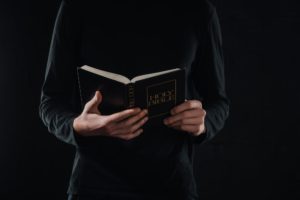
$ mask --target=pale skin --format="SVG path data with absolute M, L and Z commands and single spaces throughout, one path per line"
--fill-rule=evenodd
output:
M 203 134 L 206 130 L 204 122 L 206 114 L 206 111 L 202 108 L 202 104 L 201 101 L 195 100 L 184 100 L 186 101 L 181 104 L 180 104 L 172 109 L 170 113 L 171 113 L 171 116 L 165 119 L 164 120 L 164 124 L 171 128 L 178 129 L 176 130 L 184 131 L 194 136 L 198 136 L 201 134 Z
M 146 109 L 134 108 L 128 109 L 109 115 L 102 115 L 98 108 L 98 107 L 102 101 L 102 96 L 100 91 L 96 91 L 95 95 L 90 101 L 86 103 L 82 113 L 73 121 L 73 127 L 77 134 L 84 136 L 105 136 L 119 138 L 125 140 L 130 140 L 140 135 L 143 131 L 142 126 L 148 121 L 148 112 Z M 164 122 L 166 126 L 189 133 L 194 136 L 197 136 L 205 132 L 204 121 L 206 112 L 202 107 L 201 101 L 196 100 L 186 100 L 185 102 L 175 107 L 171 111 L 171 116 L 165 119 Z

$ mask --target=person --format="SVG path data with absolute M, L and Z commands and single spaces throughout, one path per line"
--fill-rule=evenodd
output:
M 73 168 L 68 190 L 69 199 L 156 199 L 169 199 L 192 200 L 199 198 L 193 170 L 194 147 L 212 139 L 222 129 L 229 114 L 229 100 L 225 90 L 225 81 L 221 31 L 216 9 L 210 2 L 203 0 L 197 5 L 182 3 L 127 2 L 120 3 L 72 0 L 62 0 L 55 22 L 44 80 L 41 90 L 41 98 L 39 108 L 40 117 L 47 128 L 59 139 L 74 146 L 76 150 Z M 152 127 L 148 122 L 147 109 L 135 107 L 108 115 L 102 115 L 98 107 L 105 97 L 100 90 L 95 92 L 94 97 L 81 108 L 76 68 L 85 64 L 130 77 L 142 74 L 166 70 L 178 66 L 186 69 L 186 100 L 170 109 L 170 116 L 164 118 L 160 126 Z

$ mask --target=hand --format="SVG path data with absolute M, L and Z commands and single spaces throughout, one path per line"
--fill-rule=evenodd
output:
M 190 133 L 194 136 L 197 136 L 204 133 L 206 130 L 204 122 L 206 114 L 206 111 L 202 108 L 202 104 L 201 101 L 195 100 L 186 100 L 185 102 L 175 107 L 171 110 L 171 116 L 165 119 L 164 120 L 164 124 L 172 128 Z
M 145 123 L 148 119 L 147 114 L 147 110 L 142 110 L 138 108 L 127 109 L 110 115 L 102 115 L 98 109 L 98 107 L 102 100 L 102 96 L 100 91 L 96 91 L 95 95 L 90 101 L 86 103 L 83 112 L 78 117 L 74 119 L 73 126 L 74 130 L 80 135 L 85 136 L 97 136 L 97 135 L 113 137 L 120 138 L 125 140 L 129 140 L 134 138 L 141 134 L 143 130 L 141 128 Z

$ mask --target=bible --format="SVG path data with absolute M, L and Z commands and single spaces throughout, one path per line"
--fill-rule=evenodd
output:
M 95 94 L 98 89 L 102 95 L 102 101 L 98 108 L 101 114 L 107 115 L 124 110 L 129 108 L 136 107 L 144 108 L 148 109 L 148 113 L 149 121 L 154 118 L 165 117 L 169 114 L 172 108 L 177 105 L 184 102 L 185 98 L 185 68 L 175 68 L 168 70 L 150 73 L 136 76 L 130 80 L 127 77 L 120 74 L 110 72 L 86 65 L 77 68 L 78 82 L 82 108 Z

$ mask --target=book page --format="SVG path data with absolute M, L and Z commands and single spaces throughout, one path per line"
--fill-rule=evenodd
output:
M 122 83 L 126 84 L 130 83 L 130 80 L 126 77 L 122 75 L 106 71 L 102 70 L 92 67 L 85 65 L 80 68 L 82 69 L 98 75 L 114 80 Z
M 168 73 L 175 71 L 177 71 L 181 69 L 179 68 L 174 68 L 176 69 L 167 70 L 159 72 L 158 72 L 147 74 L 137 76 L 132 79 L 131 82 L 134 82 L 145 79 L 157 76 Z

